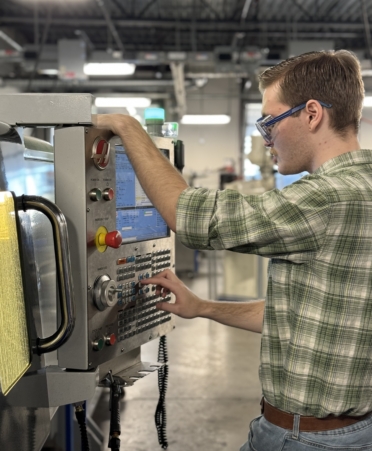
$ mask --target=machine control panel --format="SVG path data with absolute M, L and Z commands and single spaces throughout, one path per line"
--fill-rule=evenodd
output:
M 122 143 L 118 137 L 112 137 L 109 132 L 90 127 L 76 127 L 76 130 L 61 131 L 55 145 L 65 147 L 57 153 L 75 161 L 69 168 L 68 175 L 79 184 L 77 194 L 67 202 L 64 197 L 56 199 L 72 222 L 70 229 L 72 240 L 77 233 L 76 246 L 72 245 L 72 261 L 77 298 L 87 302 L 78 304 L 73 346 L 68 343 L 59 352 L 60 363 L 67 368 L 95 368 L 138 348 L 148 341 L 170 332 L 174 327 L 174 321 L 170 313 L 156 309 L 157 302 L 170 302 L 171 296 L 164 298 L 156 296 L 155 286 L 141 285 L 141 281 L 167 269 L 174 270 L 174 236 L 143 190 L 135 174 Z M 173 163 L 174 157 L 174 142 L 168 138 L 154 138 L 155 143 L 161 152 Z M 57 182 L 60 177 L 66 178 L 67 171 L 56 175 L 58 191 L 66 190 L 67 182 Z M 79 152 L 73 146 L 84 141 L 85 157 L 81 161 Z M 64 136 L 76 136 L 70 143 Z

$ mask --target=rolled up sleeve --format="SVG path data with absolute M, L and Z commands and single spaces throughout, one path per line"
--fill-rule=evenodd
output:
M 233 190 L 210 190 L 202 188 L 188 188 L 180 196 L 177 208 L 177 234 L 183 244 L 190 248 L 203 249 L 226 249 L 239 252 L 254 253 L 269 257 L 281 256 L 285 258 L 292 254 L 302 254 L 317 251 L 321 245 L 329 219 L 330 204 L 319 183 L 311 179 L 307 180 L 302 179 L 280 191 L 275 189 L 258 196 L 245 195 Z

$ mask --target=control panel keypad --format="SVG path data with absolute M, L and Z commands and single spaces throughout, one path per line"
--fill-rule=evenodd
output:
M 171 299 L 170 295 L 164 298 L 154 295 L 152 295 L 140 300 L 136 306 L 135 304 L 128 309 L 119 311 L 118 314 L 118 332 L 119 336 L 118 341 L 122 341 L 135 335 L 146 331 L 171 320 L 171 314 L 168 312 L 157 310 L 155 305 L 159 302 L 169 302 Z
M 117 282 L 123 282 L 117 286 L 121 290 L 117 296 L 119 306 L 124 306 L 124 310 L 119 310 L 118 315 L 118 341 L 122 341 L 155 327 L 166 322 L 171 320 L 171 315 L 167 312 L 156 310 L 156 302 L 167 302 L 171 300 L 170 296 L 162 298 L 154 293 L 156 286 L 139 285 L 141 281 L 159 273 L 165 269 L 171 267 L 171 249 L 163 249 L 142 255 L 131 255 L 120 257 L 117 261 Z
M 117 277 L 116 279 L 118 282 L 130 279 L 136 277 L 136 273 L 141 272 L 137 277 L 139 281 L 152 275 L 155 275 L 167 268 L 171 267 L 171 249 L 164 249 L 143 255 L 121 257 L 117 261 L 118 266 L 117 271 Z M 122 268 L 121 266 L 125 264 Z

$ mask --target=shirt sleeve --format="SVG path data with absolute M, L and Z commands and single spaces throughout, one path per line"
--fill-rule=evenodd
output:
M 177 233 L 182 243 L 188 247 L 198 249 L 225 249 L 246 253 L 253 253 L 272 258 L 278 257 L 299 262 L 306 261 L 319 250 L 325 237 L 330 213 L 330 204 L 326 195 L 326 190 L 317 179 L 304 177 L 299 181 L 281 190 L 274 189 L 258 196 L 245 195 L 233 190 L 215 190 L 187 188 L 180 196 L 177 208 Z

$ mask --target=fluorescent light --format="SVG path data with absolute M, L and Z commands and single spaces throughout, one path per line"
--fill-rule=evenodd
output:
M 181 120 L 182 125 L 183 124 L 192 125 L 217 125 L 228 124 L 231 120 L 230 116 L 226 115 L 184 115 Z
M 367 96 L 364 98 L 363 107 L 372 107 L 372 96 Z
M 132 75 L 135 70 L 135 65 L 127 63 L 89 63 L 84 65 L 84 73 L 87 75 L 109 75 L 113 76 L 124 75 Z
M 129 107 L 140 108 L 146 108 L 150 106 L 151 102 L 150 98 L 140 97 L 97 97 L 95 100 L 95 105 L 98 107 L 104 107 L 125 108 Z
M 57 75 L 59 74 L 59 70 L 57 69 L 53 69 L 49 68 L 51 69 L 42 69 L 38 70 L 39 74 L 50 75 Z

